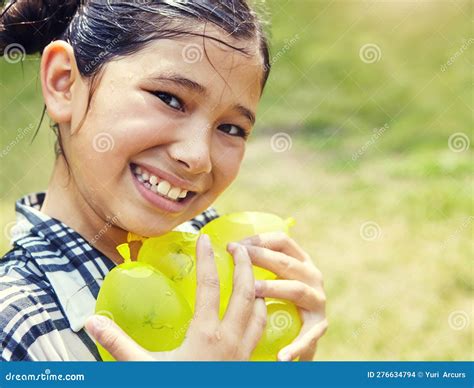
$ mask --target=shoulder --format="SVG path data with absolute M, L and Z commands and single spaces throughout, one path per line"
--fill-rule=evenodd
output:
M 66 323 L 53 294 L 49 283 L 44 275 L 29 257 L 29 252 L 21 247 L 16 247 L 6 254 L 0 261 L 0 360 L 5 361 L 33 360 L 38 359 L 51 359 L 46 353 L 43 358 L 40 353 L 49 347 L 48 342 L 54 341 L 58 328 L 65 325 Z M 41 342 L 41 351 L 34 350 Z M 55 355 L 54 349 L 52 359 L 61 359 Z

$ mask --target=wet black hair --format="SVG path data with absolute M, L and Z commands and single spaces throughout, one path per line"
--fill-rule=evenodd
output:
M 73 48 L 78 68 L 81 75 L 90 79 L 93 86 L 101 70 L 112 59 L 136 53 L 154 40 L 176 38 L 183 36 L 198 36 L 212 39 L 248 55 L 245 42 L 256 39 L 263 59 L 262 91 L 268 78 L 271 66 L 270 59 L 269 46 L 265 30 L 266 23 L 246 0 L 41 0 L 12 0 L 3 6 L 0 16 L 0 55 L 8 55 L 9 48 L 20 47 L 24 54 L 41 53 L 51 41 L 59 39 L 69 42 Z M 232 41 L 244 41 L 241 46 L 232 45 L 228 42 L 198 31 L 196 24 L 189 21 L 194 21 L 200 24 L 209 23 L 225 31 Z M 62 149 L 58 125 L 53 125 L 57 135 L 56 154 L 61 153 Z M 40 125 L 46 110 L 45 106 L 41 119 Z M 93 92 L 93 88 L 89 97 L 89 103 Z

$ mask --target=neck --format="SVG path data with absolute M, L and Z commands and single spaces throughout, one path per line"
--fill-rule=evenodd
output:
M 114 247 L 127 241 L 127 232 L 114 224 L 114 219 L 105 219 L 96 213 L 96 212 L 82 195 L 75 184 L 74 177 L 69 174 L 68 168 L 65 160 L 63 156 L 59 155 L 56 160 L 52 176 L 48 185 L 46 197 L 41 209 L 44 214 L 59 220 L 70 227 L 81 235 L 91 245 L 117 264 L 123 262 L 123 260 Z

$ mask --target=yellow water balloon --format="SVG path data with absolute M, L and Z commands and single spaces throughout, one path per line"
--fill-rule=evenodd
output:
M 119 245 L 117 249 L 125 261 L 113 269 L 106 277 L 99 293 L 96 306 L 96 312 L 110 317 L 139 344 L 150 351 L 165 351 L 179 347 L 183 340 L 194 311 L 196 288 L 196 245 L 199 234 L 173 231 L 161 236 L 148 238 L 129 233 L 127 243 Z M 234 260 L 226 249 L 228 243 L 237 241 L 260 233 L 281 231 L 288 234 L 295 221 L 291 218 L 285 220 L 273 214 L 258 212 L 240 212 L 222 216 L 206 224 L 199 232 L 209 234 L 212 244 L 221 287 L 220 318 L 224 316 L 232 291 Z M 267 325 L 261 339 L 252 355 L 252 360 L 276 360 L 278 351 L 293 341 L 298 334 L 301 327 L 301 321 L 296 307 L 290 302 L 267 297 Z M 254 267 L 255 279 L 276 279 L 276 274 L 262 268 Z M 141 244 L 135 262 L 131 261 L 130 245 L 137 242 Z M 99 345 L 99 352 L 104 360 L 113 360 L 109 353 Z
M 285 220 L 274 214 L 270 213 L 245 211 L 227 214 L 219 217 L 206 224 L 201 230 L 201 232 L 209 235 L 213 246 L 225 251 L 226 247 L 229 242 L 235 242 L 259 234 L 269 232 L 283 232 L 289 235 L 289 229 L 295 222 L 293 218 L 289 218 Z M 254 276 L 260 280 L 271 280 L 276 278 L 275 274 L 265 269 L 254 266 Z
M 289 235 L 289 229 L 296 222 L 292 217 L 285 219 L 271 213 L 245 211 L 227 214 L 212 220 L 201 229 L 201 233 L 209 234 L 214 249 L 224 252 L 228 243 L 235 242 L 259 234 L 270 232 L 283 232 Z M 301 327 L 301 320 L 295 305 L 287 301 L 271 298 L 266 298 L 267 312 L 267 323 L 262 337 L 252 355 L 251 360 L 260 361 L 269 361 L 276 360 L 278 351 L 293 341 L 298 334 Z M 275 274 L 265 269 L 253 266 L 254 274 L 256 280 L 273 280 L 277 278 Z M 231 256 L 226 252 L 225 255 Z
M 289 302 L 272 298 L 266 298 L 267 314 L 267 324 L 262 337 L 251 355 L 251 361 L 277 361 L 277 354 L 281 349 L 292 342 L 297 336 L 301 328 L 301 321 L 296 306 Z
M 143 243 L 138 253 L 138 261 L 152 265 L 172 280 L 175 286 L 187 300 L 192 311 L 194 311 L 196 292 L 196 245 L 199 235 L 191 233 L 173 231 L 161 236 L 148 238 Z M 216 249 L 214 255 L 220 282 L 220 316 L 222 319 L 232 291 L 233 262 L 232 258 Z
M 139 344 L 150 351 L 163 351 L 175 349 L 182 343 L 189 324 L 192 318 L 192 312 L 187 301 L 165 275 L 152 266 L 144 263 L 136 262 L 126 262 L 117 266 L 108 273 L 100 289 L 96 304 L 96 313 L 107 316 L 116 323 Z M 113 357 L 103 348 L 98 344 L 99 353 L 104 361 L 114 361 Z

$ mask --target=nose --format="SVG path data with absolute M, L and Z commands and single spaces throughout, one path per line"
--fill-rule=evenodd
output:
M 195 175 L 210 172 L 212 168 L 211 155 L 211 131 L 210 126 L 205 126 L 202 128 L 194 128 L 186 132 L 186 133 L 181 140 L 173 143 L 169 148 L 169 153 L 171 158 L 181 164 L 181 168 L 190 173 Z

